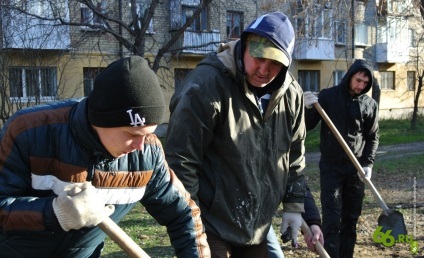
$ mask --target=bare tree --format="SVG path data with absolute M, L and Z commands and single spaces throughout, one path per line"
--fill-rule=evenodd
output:
M 411 128 L 412 130 L 416 129 L 416 126 L 418 118 L 418 105 L 420 97 L 420 95 L 423 89 L 424 71 L 424 69 L 421 69 L 420 73 L 418 76 L 418 83 L 414 98 L 414 105 L 413 112 L 411 120 Z
M 108 6 L 99 5 L 98 1 L 86 0 L 69 0 L 69 3 L 76 2 L 84 5 L 93 15 L 98 22 L 94 22 L 88 19 L 84 20 L 77 17 L 64 17 L 64 12 L 61 11 L 53 12 L 53 16 L 49 16 L 32 12 L 19 4 L 7 3 L 7 1 L 2 1 L 2 8 L 12 9 L 17 12 L 23 13 L 29 16 L 40 20 L 53 21 L 57 22 L 57 25 L 63 25 L 75 27 L 84 27 L 96 32 L 97 35 L 108 34 L 110 35 L 131 54 L 143 56 L 146 54 L 146 43 L 147 35 L 151 35 L 149 28 L 153 17 L 159 6 L 163 4 L 163 0 L 139 1 L 135 0 L 125 1 L 110 1 Z M 152 68 L 157 71 L 160 61 L 164 54 L 170 52 L 172 47 L 182 34 L 193 22 L 200 14 L 202 10 L 208 7 L 212 0 L 205 0 L 200 2 L 196 10 L 190 19 L 183 25 L 165 42 L 159 42 L 161 46 L 157 54 Z M 62 5 L 67 1 L 62 2 L 53 0 L 46 1 L 52 10 L 60 10 L 64 8 Z M 141 6 L 148 2 L 147 6 Z M 129 6 L 124 4 L 129 2 Z
M 148 59 L 150 66 L 160 76 L 163 89 L 172 89 L 174 84 L 174 67 L 185 67 L 189 68 L 205 54 L 215 50 L 219 42 L 233 39 L 234 34 L 230 34 L 236 29 L 240 30 L 258 15 L 258 1 L 190 0 L 63 0 L 24 1 L 2 0 L 0 4 L 3 13 L 9 13 L 11 25 L 3 26 L 14 36 L 2 38 L 7 39 L 12 38 L 21 44 L 17 47 L 12 49 L 45 57 L 47 44 L 69 38 L 69 42 L 61 42 L 65 46 L 56 47 L 56 53 L 61 55 L 56 58 L 62 64 L 73 63 L 68 61 L 78 59 L 85 63 L 93 61 L 94 66 L 88 65 L 83 67 L 105 66 L 117 57 L 129 55 L 139 55 Z M 5 71 L 2 86 L 2 106 L 0 114 L 5 114 L 6 110 L 12 110 L 4 105 L 10 105 L 6 96 L 10 95 L 8 81 L 8 71 Z M 235 10 L 236 15 L 241 15 L 235 21 L 234 28 L 230 28 L 226 19 L 225 10 Z M 43 31 L 41 35 L 34 33 L 30 40 L 27 28 L 38 27 L 38 32 Z M 56 34 L 56 40 L 42 40 L 43 36 Z M 23 17 L 27 23 L 16 22 L 16 17 Z M 57 93 L 70 90 L 58 86 Z M 69 79 L 68 75 L 58 74 L 58 78 Z M 192 65 L 185 64 L 188 55 L 192 61 Z M 82 95 L 76 93 L 82 86 L 82 82 L 75 91 L 75 96 Z M 39 66 L 43 67 L 45 59 L 40 59 Z M 213 37 L 202 38 L 209 32 Z M 25 45 L 34 40 L 37 44 Z M 187 35 L 193 36 L 186 43 Z M 3 45 L 2 51 L 7 56 L 5 49 Z M 63 65 L 59 68 L 61 71 L 65 69 Z M 56 98 L 60 100 L 61 96 L 57 94 Z M 26 61 L 34 59 L 28 57 Z M 46 31 L 51 28 L 51 32 Z
M 414 91 L 413 109 L 410 126 L 411 130 L 417 129 L 416 128 L 418 118 L 419 110 L 420 97 L 423 90 L 424 76 L 424 61 L 422 58 L 423 53 L 422 52 L 423 49 L 420 50 L 420 43 L 424 41 L 424 36 L 422 33 L 420 37 L 417 41 L 415 49 L 416 50 L 416 54 L 414 58 L 417 79 L 417 83 L 415 88 L 413 89 Z
M 65 88 L 61 87 L 65 78 L 69 79 L 69 69 L 66 76 L 62 73 L 70 59 L 81 57 L 85 60 L 93 53 L 101 53 L 95 56 L 105 56 L 103 65 L 109 63 L 111 58 L 130 54 L 148 57 L 153 57 L 152 68 L 156 73 L 161 68 L 168 71 L 171 60 L 187 47 L 182 46 L 178 48 L 175 43 L 181 38 L 185 30 L 198 18 L 202 11 L 206 9 L 213 0 L 193 1 L 193 4 L 200 1 L 190 19 L 186 19 L 185 24 L 178 24 L 171 33 L 155 33 L 151 31 L 152 20 L 154 16 L 164 20 L 164 0 L 141 1 L 137 0 L 100 1 L 84 0 L 71 0 L 65 1 L 52 0 L 36 1 L 1 1 L 3 45 L 1 51 L 1 87 L 0 120 L 4 123 L 13 112 L 22 108 L 48 101 L 40 92 L 41 88 L 24 81 L 22 89 L 14 89 L 9 76 L 13 76 L 14 67 L 21 67 L 16 72 L 16 79 L 21 82 L 19 73 L 27 72 L 25 66 L 33 69 L 47 67 L 57 67 L 55 94 L 49 100 L 63 99 Z M 75 85 L 73 94 L 68 87 L 66 97 L 78 96 L 77 91 L 81 92 L 83 86 L 81 81 L 81 85 Z M 169 55 L 161 65 L 164 55 Z M 81 17 L 86 13 L 89 17 Z M 181 12 L 177 18 L 181 19 Z M 220 42 L 207 42 L 212 44 Z M 161 80 L 166 82 L 171 80 Z
M 60 34 L 61 30 L 57 30 L 54 26 L 45 26 L 48 24 L 40 24 L 32 17 L 21 15 L 13 10 L 6 8 L 3 0 L 0 7 L 2 12 L 1 31 L 3 36 L 0 55 L 0 93 L 1 97 L 0 108 L 0 124 L 2 124 L 17 110 L 34 105 L 49 101 L 53 101 L 61 98 L 64 89 L 56 86 L 63 84 L 66 79 L 61 76 L 61 70 L 66 69 L 67 61 L 63 58 L 66 51 L 59 45 L 63 43 L 59 40 L 51 40 L 53 35 Z M 46 49 L 55 49 L 54 54 Z M 72 97 L 73 93 L 67 94 Z M 33 33 L 37 30 L 40 33 Z

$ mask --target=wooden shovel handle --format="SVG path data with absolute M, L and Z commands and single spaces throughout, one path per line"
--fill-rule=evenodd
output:
M 324 248 L 321 244 L 321 243 L 317 241 L 315 245 L 315 248 L 318 254 L 319 254 L 321 258 L 330 258 L 330 257 Z M 311 235 L 313 235 L 312 231 L 311 230 L 305 221 L 302 218 L 302 223 L 301 228 L 304 233 Z
M 348 146 L 342 137 L 337 129 L 319 103 L 318 102 L 313 104 L 316 109 L 319 113 L 330 129 L 344 150 L 355 167 L 363 176 L 365 176 L 365 173 L 362 167 Z M 377 199 L 378 202 L 382 209 L 386 212 L 390 211 L 388 207 L 385 203 L 375 187 L 374 186 L 372 182 L 368 179 L 367 178 L 363 177 L 364 182 L 369 186 Z
M 150 256 L 133 241 L 115 222 L 108 217 L 97 226 L 108 235 L 114 242 L 118 244 L 129 257 L 134 258 L 150 258 Z

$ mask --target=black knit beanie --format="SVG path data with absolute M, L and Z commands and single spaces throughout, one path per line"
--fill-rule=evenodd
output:
M 112 63 L 103 71 L 99 74 L 95 80 L 93 89 L 88 96 L 88 120 L 93 126 L 104 127 L 141 126 L 155 124 L 162 124 L 165 112 L 165 103 L 160 85 L 157 76 L 149 66 L 146 60 L 139 56 L 132 56 L 130 57 L 122 58 Z

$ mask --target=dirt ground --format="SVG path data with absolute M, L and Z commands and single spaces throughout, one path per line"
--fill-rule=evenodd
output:
M 418 252 L 414 254 L 411 253 L 411 247 L 410 243 L 400 241 L 392 246 L 384 246 L 383 244 L 373 241 L 373 235 L 378 226 L 378 218 L 382 212 L 371 190 L 367 189 L 364 203 L 362 215 L 357 226 L 357 243 L 355 247 L 354 257 L 371 257 L 375 258 L 384 257 L 424 257 L 424 177 L 416 178 L 416 171 L 403 171 L 399 167 L 399 173 L 388 175 L 382 171 L 378 171 L 373 173 L 372 181 L 380 195 L 390 209 L 398 211 L 403 215 L 404 220 L 407 230 L 407 240 L 413 239 L 418 246 Z M 424 158 L 424 142 L 397 145 L 380 147 L 377 155 L 376 162 L 386 159 L 398 158 L 411 155 L 420 155 Z M 283 244 L 283 249 L 286 257 L 319 257 L 319 255 L 315 254 L 308 250 L 301 234 L 297 240 L 301 244 L 300 248 L 294 249 L 289 243 Z M 311 153 L 306 156 L 307 163 L 312 164 L 318 164 L 319 157 L 319 153 Z M 319 192 L 313 192 L 318 204 L 319 202 Z M 421 176 L 424 166 L 416 169 L 421 170 Z

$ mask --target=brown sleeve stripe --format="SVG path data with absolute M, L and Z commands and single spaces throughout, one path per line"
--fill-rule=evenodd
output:
M 102 185 L 92 182 L 95 187 L 96 187 L 96 191 L 105 203 L 110 204 L 124 204 L 133 203 L 141 200 L 145 192 L 146 186 L 141 184 L 139 185 L 122 184 L 120 185 L 113 182 L 113 179 L 110 185 L 105 185 L 107 184 Z M 58 195 L 62 192 L 65 186 L 77 182 L 72 182 L 62 181 L 52 175 L 46 175 L 42 176 L 33 174 L 32 177 L 32 188 L 40 190 L 52 190 Z M 127 172 L 126 174 L 132 174 Z
M 30 162 L 31 172 L 34 174 L 42 176 L 45 175 L 54 175 L 58 178 L 63 181 L 72 182 L 83 182 L 87 180 L 87 168 L 69 164 L 61 162 L 60 160 L 52 158 L 34 157 L 29 157 Z
M 196 238 L 197 247 L 200 257 L 210 257 L 209 247 L 207 242 L 206 233 L 204 232 L 204 228 L 201 219 L 200 214 L 201 216 L 200 208 L 196 204 L 191 198 L 190 194 L 185 189 L 183 185 L 179 179 L 178 179 L 173 170 L 169 168 L 172 183 L 179 191 L 185 198 L 188 204 L 192 211 L 192 217 L 195 224 Z
M 0 213 L 0 221 L 4 221 L 3 226 L 4 226 L 3 231 L 22 230 L 22 225 L 25 225 L 25 228 L 29 230 L 38 230 L 42 231 L 46 230 L 44 224 L 39 222 L 43 222 L 42 213 L 37 212 L 23 211 L 13 211 L 9 213 L 3 210 Z M 7 218 L 7 223 L 6 221 Z
M 145 187 L 150 180 L 152 176 L 153 172 L 152 170 L 146 171 L 135 171 L 131 172 L 125 171 L 113 171 L 115 172 L 107 171 L 108 172 L 103 171 L 95 170 L 92 181 L 94 186 L 98 187 L 111 188 L 115 188 L 138 187 Z
M 71 182 L 83 182 L 87 181 L 87 168 L 77 166 L 64 163 L 56 159 L 35 157 L 30 157 L 30 161 L 32 173 L 39 176 L 48 175 L 53 175 L 62 181 Z M 95 170 L 92 181 L 94 186 L 105 187 L 137 187 L 146 186 L 150 179 L 153 172 L 152 170 L 146 171 L 134 171 L 130 172 L 126 171 L 105 171 Z
M 7 130 L 1 139 L 0 158 L 0 164 L 3 164 L 5 160 L 9 155 L 13 147 L 14 141 L 18 135 L 26 130 L 45 125 L 49 124 L 62 123 L 67 123 L 68 119 L 69 111 L 71 107 L 66 107 L 52 110 L 50 109 L 37 112 L 32 112 L 20 115 L 13 120 L 8 126 Z M 0 171 L 4 168 L 0 165 Z

